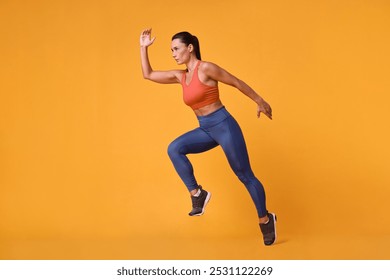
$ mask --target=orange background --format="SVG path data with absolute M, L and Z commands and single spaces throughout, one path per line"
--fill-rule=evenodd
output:
M 388 259 L 390 255 L 390 174 L 389 93 L 390 5 L 386 0 L 337 1 L 260 1 L 256 0 L 176 2 L 156 1 L 64 1 L 17 1 L 1 0 L 0 5 L 0 218 L 0 259 Z M 245 135 L 254 171 L 266 187 L 268 208 L 278 214 L 279 243 L 269 248 L 262 245 L 255 209 L 246 191 L 230 169 L 220 148 L 203 154 L 191 156 L 199 182 L 214 195 L 204 216 L 193 218 L 186 216 L 191 207 L 188 193 L 173 168 L 166 153 L 167 146 L 173 139 L 197 125 L 195 115 L 182 103 L 180 86 L 155 84 L 142 79 L 139 55 L 139 36 L 141 29 L 152 27 L 156 40 L 149 52 L 154 69 L 180 68 L 170 56 L 170 38 L 174 33 L 187 30 L 199 37 L 203 59 L 216 63 L 245 81 L 260 93 L 273 107 L 274 121 L 257 117 L 255 104 L 235 89 L 224 85 L 220 87 L 223 102 L 240 124 Z

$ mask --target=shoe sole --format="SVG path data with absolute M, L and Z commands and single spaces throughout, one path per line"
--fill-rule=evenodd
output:
M 209 191 L 208 193 L 205 200 L 202 210 L 202 212 L 198 214 L 192 215 L 195 216 L 199 216 L 203 215 L 205 211 L 205 207 L 206 207 L 208 203 L 211 198 L 211 194 Z

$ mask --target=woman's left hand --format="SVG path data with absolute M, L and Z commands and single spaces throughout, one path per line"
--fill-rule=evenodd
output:
M 257 113 L 257 117 L 260 118 L 260 114 L 263 113 L 269 118 L 272 120 L 272 109 L 268 103 L 265 100 L 261 99 L 261 100 L 258 104 Z

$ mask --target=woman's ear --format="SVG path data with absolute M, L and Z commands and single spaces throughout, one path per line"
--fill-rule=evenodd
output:
M 191 44 L 188 45 L 189 52 L 192 52 L 194 49 L 193 45 Z

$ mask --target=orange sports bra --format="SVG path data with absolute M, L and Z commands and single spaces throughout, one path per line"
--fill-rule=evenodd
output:
M 194 110 L 219 101 L 219 91 L 218 86 L 210 86 L 203 83 L 199 80 L 198 73 L 198 68 L 201 61 L 199 60 L 195 67 L 194 72 L 192 79 L 188 86 L 186 83 L 186 76 L 183 72 L 181 83 L 183 88 L 183 100 L 185 104 L 189 106 Z

